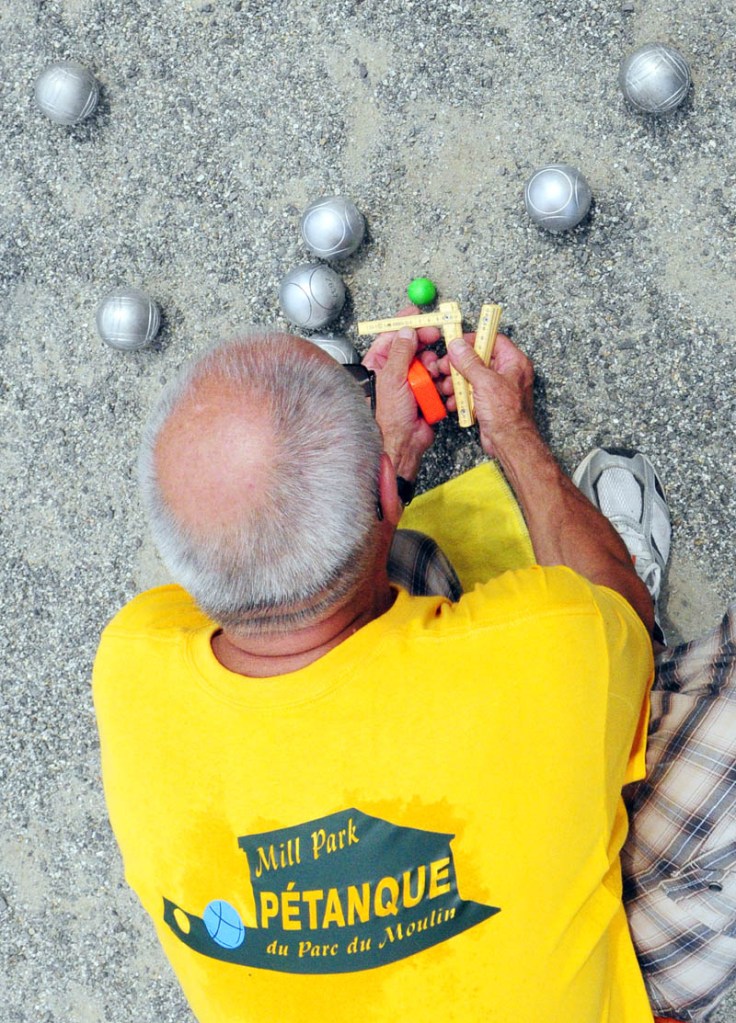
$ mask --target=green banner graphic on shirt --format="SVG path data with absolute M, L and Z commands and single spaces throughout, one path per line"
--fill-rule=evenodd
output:
M 455 936 L 493 916 L 500 908 L 460 899 L 450 841 L 456 836 L 399 826 L 352 809 L 298 825 L 237 839 L 249 867 L 248 904 L 255 904 L 255 923 L 244 924 L 238 910 L 226 899 L 214 897 L 197 917 L 164 898 L 164 920 L 181 941 L 201 954 L 227 962 L 283 972 L 324 974 L 358 971 L 378 967 L 415 954 Z

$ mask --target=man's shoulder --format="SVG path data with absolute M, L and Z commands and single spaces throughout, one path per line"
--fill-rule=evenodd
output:
M 190 635 L 212 623 L 197 607 L 191 595 L 177 585 L 167 585 L 145 591 L 131 600 L 116 614 L 103 631 L 93 665 L 92 688 L 100 732 L 107 737 L 137 734 L 137 716 L 145 706 L 155 716 L 166 703 L 161 695 L 173 681 L 180 687 L 187 663 Z
M 199 628 L 207 624 L 209 620 L 199 609 L 190 594 L 178 585 L 170 584 L 145 591 L 132 599 L 114 616 L 103 631 L 103 643 L 107 638 L 130 636 L 164 636 Z
M 572 570 L 562 566 L 544 566 L 536 565 L 509 570 L 482 584 L 476 584 L 475 588 L 463 596 L 462 601 L 476 600 L 479 604 L 486 604 L 500 608 L 522 608 L 535 607 L 549 609 L 567 609 L 573 607 L 588 606 L 594 601 L 597 588 Z
M 536 566 L 508 571 L 485 584 L 478 585 L 461 599 L 460 605 L 470 614 L 498 620 L 521 617 L 574 616 L 609 617 L 613 610 L 636 630 L 644 628 L 635 612 L 623 597 L 611 590 L 594 584 L 567 567 L 561 566 Z

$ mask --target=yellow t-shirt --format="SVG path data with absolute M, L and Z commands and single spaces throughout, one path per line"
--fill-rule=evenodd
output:
M 567 569 L 532 568 L 504 574 L 451 604 L 439 598 L 414 598 L 400 590 L 392 609 L 302 671 L 266 679 L 250 679 L 222 668 L 210 649 L 215 628 L 176 585 L 151 590 L 130 602 L 105 630 L 95 666 L 94 693 L 101 737 L 103 776 L 112 825 L 122 852 L 127 878 L 149 913 L 195 1014 L 202 1023 L 342 1023 L 441 1023 L 642 1023 L 652 1018 L 622 909 L 618 855 L 626 829 L 620 786 L 644 774 L 645 696 L 652 672 L 650 640 L 629 605 L 614 592 L 591 585 Z

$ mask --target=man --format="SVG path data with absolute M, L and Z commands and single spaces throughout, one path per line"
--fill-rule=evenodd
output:
M 619 852 L 627 831 L 620 787 L 643 776 L 646 696 L 652 677 L 652 601 L 615 529 L 556 466 L 533 421 L 531 363 L 502 335 L 487 370 L 462 339 L 450 344 L 449 361 L 472 383 L 482 447 L 502 465 L 526 517 L 538 565 L 491 580 L 453 603 L 441 597 L 414 597 L 390 583 L 386 565 L 403 502 L 433 436 L 413 402 L 405 374 L 417 350 L 437 335 L 406 330 L 378 339 L 365 361 L 377 371 L 376 425 L 360 389 L 345 371 L 310 343 L 282 336 L 255 338 L 215 350 L 190 368 L 166 393 L 149 423 L 140 459 L 143 493 L 155 541 L 178 586 L 162 587 L 134 599 L 105 630 L 94 672 L 106 797 L 128 878 L 154 922 L 161 941 L 199 1021 L 413 1020 L 595 1023 L 651 1020 L 651 1011 L 622 908 Z M 447 359 L 423 356 L 452 409 Z

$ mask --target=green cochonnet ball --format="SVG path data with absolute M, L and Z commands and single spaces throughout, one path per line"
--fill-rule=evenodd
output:
M 416 305 L 421 306 L 430 304 L 435 298 L 437 294 L 437 289 L 433 282 L 429 279 L 425 277 L 420 277 L 411 281 L 407 289 L 407 293 L 410 301 Z

